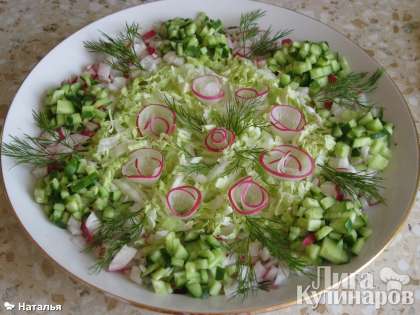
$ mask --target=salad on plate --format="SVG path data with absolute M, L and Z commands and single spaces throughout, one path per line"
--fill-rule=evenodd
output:
M 384 201 L 381 172 L 386 168 L 391 157 L 390 142 L 394 126 L 383 119 L 382 109 L 370 101 L 368 96 L 375 88 L 382 74 L 381 68 L 371 74 L 353 72 L 344 56 L 330 48 L 328 43 L 294 39 L 292 30 L 261 29 L 258 22 L 266 13 L 259 10 L 241 14 L 238 26 L 225 26 L 221 21 L 200 13 L 194 18 L 174 18 L 142 31 L 137 23 L 128 24 L 118 35 L 102 34 L 101 39 L 83 44 L 101 60 L 86 66 L 82 71 L 48 92 L 39 111 L 33 113 L 34 119 L 41 131 L 37 136 L 12 137 L 2 145 L 2 154 L 14 158 L 17 163 L 32 164 L 36 184 L 33 192 L 34 200 L 41 205 L 45 216 L 54 224 L 68 231 L 76 239 L 83 240 L 84 247 L 97 259 L 92 271 L 118 272 L 160 294 L 187 294 L 198 298 L 217 295 L 244 296 L 256 290 L 269 290 L 281 287 L 291 273 L 311 274 L 311 267 L 324 264 L 344 264 L 360 253 L 372 232 L 368 216 L 369 208 Z

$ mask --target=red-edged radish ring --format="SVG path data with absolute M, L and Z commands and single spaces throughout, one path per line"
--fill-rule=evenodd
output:
M 305 150 L 293 145 L 280 145 L 269 151 L 263 152 L 260 156 L 259 161 L 262 166 L 271 176 L 287 180 L 300 180 L 312 175 L 315 168 L 315 163 L 313 159 Z
M 216 127 L 216 128 L 211 129 L 205 139 L 204 144 L 209 151 L 214 152 L 221 152 L 233 144 L 235 140 L 235 136 L 234 132 L 228 129 L 220 127 Z
M 162 134 L 171 134 L 174 132 L 176 125 L 176 114 L 166 106 L 159 104 L 151 104 L 146 106 L 138 113 L 137 118 L 137 126 L 139 133 L 143 136 L 147 135 L 150 136 L 158 137 Z
M 150 148 L 144 148 L 137 150 L 131 154 L 131 158 L 129 160 L 122 168 L 122 174 L 130 181 L 135 182 L 146 185 L 150 185 L 158 181 L 162 173 L 164 165 L 164 159 L 162 154 L 160 151 Z
M 296 108 L 292 106 L 288 105 L 275 105 L 270 112 L 269 119 L 274 131 L 286 140 L 290 140 L 304 129 L 306 122 L 303 112 Z
M 268 193 L 263 187 L 253 180 L 251 176 L 248 176 L 243 178 L 238 181 L 229 189 L 228 193 L 228 197 L 231 205 L 236 212 L 242 215 L 255 215 L 259 213 L 268 206 L 269 202 L 269 198 Z
M 180 218 L 185 219 L 191 218 L 197 211 L 200 205 L 202 199 L 202 195 L 200 191 L 196 188 L 192 186 L 188 186 L 184 185 L 173 188 L 167 193 L 166 198 L 166 203 L 168 208 L 173 215 Z
M 202 101 L 210 103 L 217 102 L 224 98 L 225 93 L 224 93 L 222 81 L 218 76 L 212 75 L 204 75 L 194 79 L 192 82 L 192 91 L 195 96 Z
M 264 88 L 263 90 L 259 91 L 257 89 L 253 88 L 246 87 L 244 88 L 240 88 L 235 91 L 235 96 L 238 101 L 246 102 L 247 101 L 253 100 L 259 98 L 263 100 L 265 99 L 268 93 L 268 88 Z

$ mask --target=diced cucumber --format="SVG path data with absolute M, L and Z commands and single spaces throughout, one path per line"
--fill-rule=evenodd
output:
M 343 142 L 337 142 L 335 148 L 335 155 L 338 157 L 346 157 L 349 155 L 350 151 L 350 146 Z
M 320 202 L 321 206 L 325 209 L 327 209 L 333 206 L 336 202 L 336 200 L 334 198 L 330 197 L 327 197 L 323 198 Z
M 359 255 L 365 243 L 365 239 L 363 238 L 359 238 L 354 244 L 351 249 L 353 254 L 358 255 Z
M 158 294 L 168 294 L 172 293 L 172 289 L 169 283 L 159 280 L 152 280 L 152 284 L 154 291 Z
M 342 248 L 334 241 L 327 237 L 323 239 L 319 255 L 325 259 L 335 264 L 342 264 L 348 262 L 349 258 L 349 256 L 346 251 Z
M 65 99 L 61 99 L 57 101 L 57 114 L 73 114 L 75 111 L 73 104 L 69 100 Z
M 372 143 L 372 139 L 369 137 L 363 137 L 359 138 L 356 138 L 353 142 L 352 148 L 357 148 L 361 147 L 368 146 Z
M 212 282 L 209 289 L 209 295 L 211 296 L 215 296 L 219 295 L 220 292 L 222 288 L 222 283 L 219 281 L 212 281 Z
M 344 236 L 345 241 L 349 244 L 354 244 L 356 241 L 358 236 L 356 230 L 352 229 L 349 233 Z
M 166 268 L 161 268 L 154 272 L 151 277 L 154 280 L 159 280 L 163 278 L 169 277 L 170 276 L 172 272 L 172 268 L 168 268 L 170 267 Z
M 367 123 L 366 126 L 367 129 L 376 132 L 381 131 L 383 129 L 383 125 L 380 119 L 378 118 L 375 119 Z
M 184 286 L 187 281 L 186 276 L 186 275 L 185 271 L 174 272 L 174 278 L 176 287 L 180 288 L 180 287 Z
M 360 234 L 364 237 L 367 238 L 373 233 L 373 230 L 371 228 L 364 226 L 359 229 Z
M 311 244 L 305 248 L 305 251 L 308 257 L 313 261 L 314 261 L 318 258 L 320 251 L 321 247 L 319 245 L 315 244 Z
M 378 170 L 382 170 L 386 168 L 389 162 L 386 158 L 378 154 L 370 157 L 368 161 L 368 167 L 369 169 Z
M 186 286 L 190 294 L 194 297 L 201 297 L 203 293 L 201 285 L 198 283 L 192 282 L 194 283 L 189 283 L 187 282 Z
M 342 234 L 346 234 L 350 232 L 352 229 L 352 220 L 348 218 L 339 218 L 332 221 L 331 221 L 330 225 L 333 229 L 335 231 Z
M 309 219 L 321 219 L 323 216 L 323 209 L 320 207 L 309 208 L 305 213 L 305 217 L 307 217 Z
M 361 125 L 365 125 L 370 122 L 374 119 L 372 114 L 373 113 L 369 112 L 367 114 L 362 117 L 359 121 L 360 126 Z
M 292 241 L 298 238 L 301 232 L 301 229 L 300 228 L 295 226 L 291 226 L 289 230 L 289 240 Z
M 312 198 L 307 197 L 303 200 L 302 205 L 306 208 L 318 207 L 320 206 L 318 201 L 317 200 Z
M 322 228 L 318 230 L 315 234 L 317 240 L 321 240 L 322 239 L 328 235 L 333 231 L 333 228 L 329 226 L 323 226 Z

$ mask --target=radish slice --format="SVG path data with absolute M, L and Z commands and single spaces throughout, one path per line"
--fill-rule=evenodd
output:
M 173 133 L 175 129 L 176 118 L 176 114 L 166 106 L 159 104 L 152 104 L 143 108 L 139 113 L 137 117 L 137 127 L 139 131 L 142 136 L 151 136 L 158 137 L 162 134 L 167 134 L 169 135 Z
M 300 180 L 312 175 L 315 168 L 315 163 L 313 159 L 305 150 L 293 145 L 280 145 L 269 151 L 263 152 L 260 156 L 259 160 L 263 168 L 271 175 L 275 177 L 287 180 Z
M 236 89 L 235 94 L 236 98 L 243 101 L 246 101 L 257 98 L 259 95 L 257 90 L 253 88 L 241 88 L 237 90 Z
M 262 91 L 258 91 L 257 89 L 253 88 L 240 88 L 235 91 L 235 97 L 240 101 L 249 101 L 257 98 L 261 98 L 263 100 L 265 99 L 268 93 L 268 88 L 263 89 Z
M 235 139 L 235 135 L 232 131 L 225 128 L 219 127 L 210 130 L 206 138 L 204 143 L 207 149 L 212 152 L 221 152 L 223 151 L 234 143 Z
M 153 30 L 150 30 L 144 34 L 143 33 L 142 39 L 145 41 L 147 41 L 153 38 L 157 35 L 156 31 L 152 29 Z
M 264 279 L 264 275 L 265 275 L 267 271 L 260 261 L 257 261 L 255 265 L 254 266 L 254 270 L 256 278 L 256 280 L 258 283 L 263 281 Z
M 109 64 L 103 63 L 99 63 L 97 70 L 97 75 L 99 80 L 105 82 L 109 82 L 110 80 L 111 67 Z
M 303 240 L 302 243 L 304 246 L 308 246 L 312 244 L 316 241 L 316 238 L 314 233 L 308 233 Z
M 196 188 L 192 186 L 188 186 L 184 185 L 173 188 L 167 193 L 166 200 L 167 206 L 172 214 L 177 217 L 184 219 L 191 218 L 197 211 L 200 205 L 202 199 L 202 195 L 200 191 Z
M 290 140 L 303 130 L 306 124 L 305 118 L 303 113 L 298 109 L 292 106 L 288 105 L 275 105 L 272 109 L 270 113 L 270 121 L 273 127 L 273 130 L 286 140 Z
M 99 219 L 94 212 L 91 212 L 87 219 L 83 222 L 82 221 L 81 228 L 82 234 L 85 238 L 87 242 L 91 242 L 93 240 L 93 236 L 95 233 L 99 228 L 101 224 L 100 220 Z
M 269 268 L 264 276 L 264 280 L 267 281 L 272 282 L 274 281 L 276 277 L 278 272 L 278 268 L 274 266 L 273 266 Z
M 259 213 L 268 206 L 269 202 L 268 192 L 260 185 L 253 180 L 251 176 L 248 176 L 241 179 L 237 182 L 230 188 L 228 192 L 228 196 L 230 203 L 234 210 L 240 214 L 245 215 L 255 215 Z
M 327 196 L 334 198 L 339 201 L 343 200 L 344 198 L 344 196 L 339 188 L 336 184 L 332 182 L 327 181 L 320 185 L 320 190 Z
M 267 63 L 266 59 L 264 58 L 257 57 L 254 61 L 255 65 L 259 68 L 261 68 L 265 67 L 265 66 Z
M 123 270 L 135 256 L 137 253 L 137 249 L 134 248 L 126 245 L 124 245 L 117 253 L 112 260 L 109 266 L 108 270 L 112 272 L 119 271 Z
M 122 170 L 122 174 L 126 176 L 129 181 L 136 182 L 145 185 L 149 185 L 153 184 L 158 181 L 162 173 L 164 165 L 164 161 L 163 156 L 160 151 L 150 148 L 142 148 L 132 153 L 131 157 L 127 163 L 123 166 Z
M 224 98 L 225 93 L 224 92 L 222 84 L 222 80 L 218 77 L 214 75 L 205 75 L 195 78 L 192 82 L 192 91 L 195 96 L 199 99 L 204 102 L 212 103 L 217 102 Z

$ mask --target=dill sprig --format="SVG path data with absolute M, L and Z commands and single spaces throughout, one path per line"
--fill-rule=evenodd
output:
M 303 269 L 308 266 L 306 262 L 292 253 L 289 246 L 288 236 L 286 232 L 284 232 L 284 227 L 282 223 L 275 219 L 270 219 L 262 217 L 246 217 L 245 222 L 245 227 L 249 234 L 249 239 L 260 242 L 262 246 L 266 247 L 269 251 L 271 255 L 289 267 L 293 271 L 301 272 L 305 274 L 308 273 Z
M 369 73 L 365 72 L 357 73 L 352 73 L 342 78 L 338 78 L 336 82 L 329 83 L 313 96 L 313 99 L 318 103 L 322 103 L 326 101 L 333 101 L 339 105 L 352 107 L 353 106 L 360 106 L 362 107 L 371 105 L 367 101 L 359 96 L 363 93 L 369 93 L 375 90 L 379 80 L 383 74 L 383 69 L 379 69 L 369 76 Z
M 21 138 L 15 136 L 11 136 L 11 141 L 8 143 L 3 143 L 1 147 L 1 153 L 6 156 L 14 158 L 17 164 L 31 164 L 37 166 L 44 166 L 54 162 L 62 161 L 74 152 L 73 147 L 60 139 L 58 134 L 54 132 L 49 132 L 50 138 L 34 137 L 26 134 Z M 52 154 L 47 149 L 48 145 L 59 143 L 62 144 L 70 148 L 69 152 Z
M 286 36 L 292 32 L 292 30 L 286 30 L 280 31 L 273 33 L 271 27 L 264 31 L 260 31 L 258 24 L 259 19 L 265 16 L 266 12 L 262 10 L 256 10 L 241 15 L 239 28 L 240 38 L 240 44 L 244 51 L 247 45 L 247 41 L 251 41 L 248 53 L 249 57 L 265 56 L 273 51 L 277 48 L 277 41 L 282 38 Z
M 233 298 L 239 296 L 245 299 L 251 294 L 255 293 L 259 290 L 268 290 L 270 283 L 266 281 L 258 283 L 256 277 L 254 268 L 253 259 L 249 252 L 250 240 L 249 241 L 249 237 L 241 242 L 235 242 L 231 245 L 229 247 L 230 252 L 237 255 L 236 265 L 238 285 L 232 297 Z
M 177 121 L 181 122 L 184 127 L 200 133 L 203 131 L 202 128 L 206 123 L 206 121 L 202 115 L 199 112 L 190 110 L 184 106 L 180 105 L 172 96 L 172 98 L 164 94 L 163 96 L 165 103 L 170 109 L 176 113 Z
M 263 99 L 259 97 L 253 99 L 241 101 L 233 96 L 229 95 L 226 100 L 225 108 L 225 112 L 221 113 L 216 113 L 215 117 L 215 121 L 217 126 L 226 128 L 234 132 L 236 136 L 240 136 L 245 130 L 251 127 L 255 127 L 264 128 L 268 126 L 268 124 L 261 116 L 263 115 L 258 115 L 258 107 L 263 103 Z
M 233 174 L 234 173 L 238 173 L 243 170 L 245 171 L 248 169 L 248 165 L 245 166 L 244 163 L 248 162 L 252 162 L 252 167 L 255 168 L 255 166 L 259 165 L 259 156 L 264 150 L 263 148 L 255 147 L 248 147 L 250 148 L 237 149 L 233 149 L 234 153 L 233 157 L 230 160 L 224 171 L 223 175 Z
M 134 49 L 134 44 L 135 40 L 139 35 L 139 26 L 137 23 L 127 24 L 126 23 L 125 30 L 119 33 L 115 38 L 102 32 L 101 33 L 104 38 L 97 41 L 88 41 L 84 42 L 84 45 L 90 52 L 107 54 L 110 58 L 107 61 L 113 68 L 124 73 L 128 73 L 131 67 L 142 69 L 141 68 L 140 60 Z
M 384 199 L 379 192 L 379 189 L 383 187 L 381 183 L 382 183 L 383 178 L 378 176 L 372 172 L 358 171 L 360 172 L 340 172 L 333 168 L 326 165 L 321 166 L 322 170 L 322 174 L 327 180 L 332 182 L 336 184 L 343 192 L 348 194 L 355 200 L 357 200 L 359 195 L 363 195 L 369 198 L 373 198 L 380 202 L 384 202 Z
M 186 176 L 190 176 L 194 175 L 201 174 L 207 175 L 211 168 L 215 166 L 215 164 L 207 164 L 199 162 L 200 163 L 191 163 L 187 165 L 180 165 L 179 168 L 180 172 L 184 173 Z
M 92 244 L 86 249 L 92 249 L 98 246 L 103 246 L 104 250 L 103 254 L 91 268 L 93 271 L 98 272 L 109 265 L 116 253 L 124 246 L 138 239 L 143 231 L 145 217 L 143 211 L 132 212 L 126 211 L 110 219 L 103 219 L 102 223 L 99 229 L 95 234 Z
M 293 30 L 286 30 L 278 31 L 273 34 L 270 26 L 269 28 L 256 38 L 252 41 L 249 54 L 253 57 L 264 56 L 276 50 L 277 48 L 277 44 L 278 40 L 285 37 L 290 34 Z
M 33 110 L 32 115 L 34 120 L 36 124 L 40 129 L 44 131 L 48 131 L 51 130 L 50 120 L 51 120 L 48 116 L 46 112 L 42 111 L 36 112 L 38 111 Z
M 245 42 L 249 39 L 254 38 L 259 32 L 258 20 L 263 17 L 265 16 L 265 11 L 258 9 L 260 10 L 256 10 L 241 14 L 240 21 L 239 29 L 240 35 L 240 39 L 243 46 L 245 46 Z

